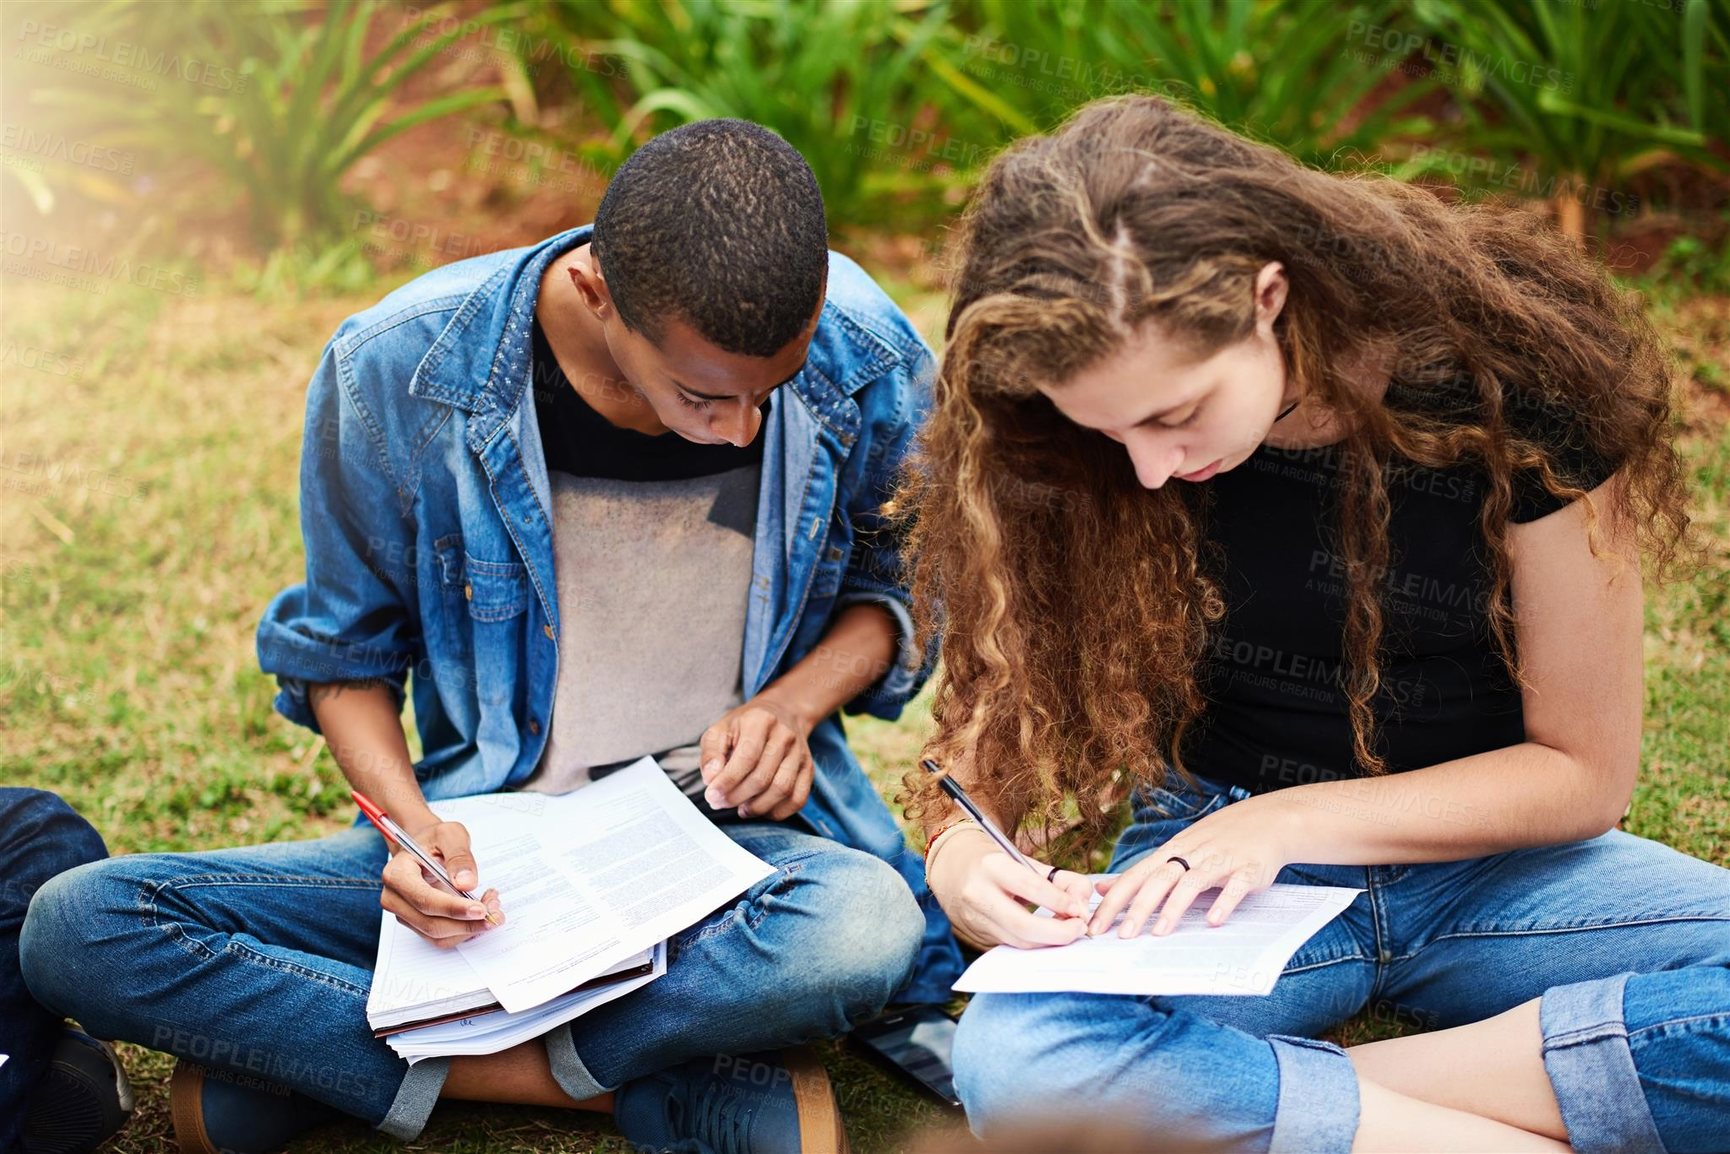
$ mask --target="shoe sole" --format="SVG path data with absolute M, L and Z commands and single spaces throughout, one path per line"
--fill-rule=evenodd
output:
M 791 1076 L 800 1134 L 801 1154 L 851 1154 L 840 1110 L 827 1071 L 814 1052 L 802 1047 L 781 1052 L 779 1058 Z
M 219 1154 L 218 1148 L 211 1142 L 205 1129 L 201 1105 L 204 1071 L 202 1067 L 185 1061 L 178 1061 L 170 1080 L 170 1114 L 174 1135 L 181 1154 Z
M 108 1044 L 68 1029 L 59 1040 L 48 1065 L 34 1089 L 22 1118 L 17 1148 L 23 1154 L 57 1154 L 93 1150 L 124 1128 L 134 1108 L 132 1091 L 120 1061 Z

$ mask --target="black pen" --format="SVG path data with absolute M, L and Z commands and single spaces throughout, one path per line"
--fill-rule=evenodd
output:
M 1058 871 L 1057 867 L 1053 867 L 1049 874 L 1042 874 L 1038 865 L 1019 851 L 1008 836 L 991 821 L 969 796 L 963 787 L 950 776 L 945 774 L 933 759 L 921 759 L 921 766 L 938 778 L 939 785 L 949 797 L 962 807 L 968 814 L 998 845 L 1006 854 L 1049 882 L 1053 881 Z M 1054 915 L 1059 918 L 1081 916 L 1061 913 L 1054 910 Z
M 944 773 L 934 760 L 927 758 L 920 762 L 921 766 L 938 778 L 939 785 L 949 797 L 962 807 L 968 814 L 999 846 L 1008 855 L 1040 876 L 1039 867 L 1019 851 L 1008 836 L 993 823 L 975 803 L 960 784 Z

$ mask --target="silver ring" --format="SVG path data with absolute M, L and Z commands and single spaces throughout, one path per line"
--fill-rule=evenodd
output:
M 1174 855 L 1165 860 L 1169 862 L 1174 862 L 1181 865 L 1186 872 L 1191 869 L 1190 863 L 1181 856 Z

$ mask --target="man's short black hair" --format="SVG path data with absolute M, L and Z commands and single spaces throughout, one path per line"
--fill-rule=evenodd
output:
M 665 321 L 680 317 L 710 342 L 729 352 L 753 356 L 773 356 L 798 336 L 822 299 L 828 260 L 826 221 L 820 189 L 805 159 L 781 137 L 757 124 L 737 119 L 712 119 L 684 125 L 650 139 L 617 170 L 604 195 L 595 218 L 591 246 L 624 325 L 658 342 Z

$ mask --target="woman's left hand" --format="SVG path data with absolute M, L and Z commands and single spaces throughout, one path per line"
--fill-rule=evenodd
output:
M 1157 909 L 1153 934 L 1168 934 L 1199 895 L 1216 886 L 1223 888 L 1208 910 L 1207 922 L 1220 926 L 1245 896 L 1268 887 L 1282 868 L 1294 859 L 1292 810 L 1276 794 L 1263 794 L 1229 804 L 1197 820 L 1125 872 L 1096 883 L 1103 896 L 1089 923 L 1089 935 L 1103 934 L 1120 912 L 1128 909 L 1119 931 L 1121 937 L 1137 936 Z M 1190 865 L 1188 870 L 1172 860 L 1179 856 Z

